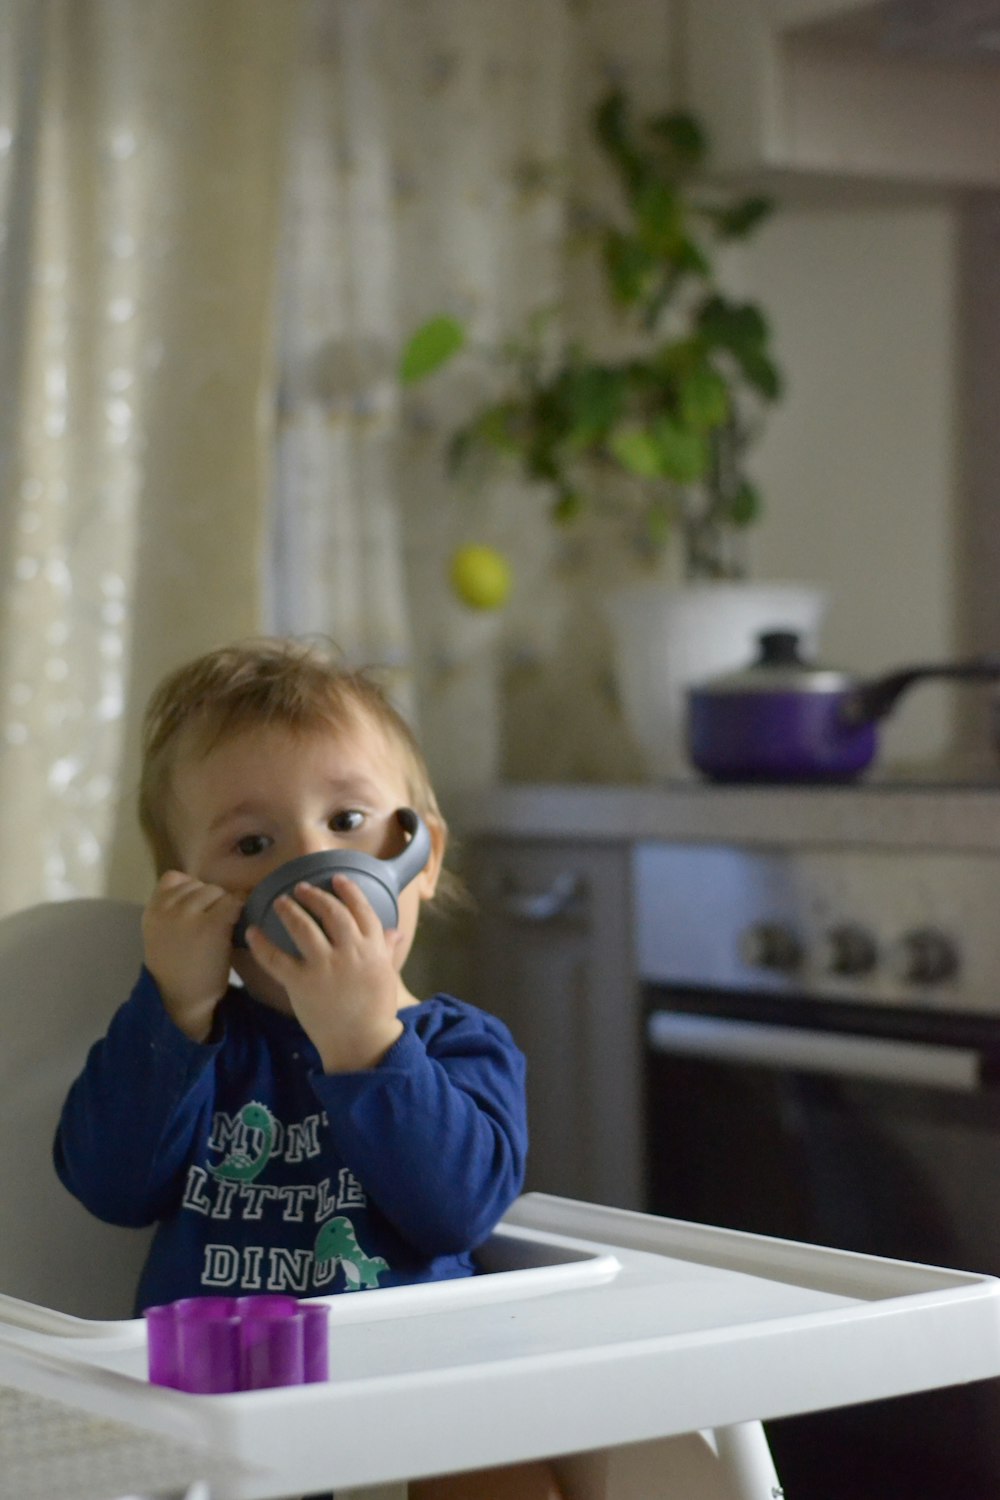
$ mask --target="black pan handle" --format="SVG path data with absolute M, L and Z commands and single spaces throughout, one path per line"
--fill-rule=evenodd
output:
M 929 680 L 1000 681 L 1000 657 L 982 657 L 956 663 L 939 665 L 919 665 L 900 669 L 847 692 L 840 705 L 839 716 L 845 727 L 858 728 L 883 718 L 894 706 L 901 695 L 917 682 Z

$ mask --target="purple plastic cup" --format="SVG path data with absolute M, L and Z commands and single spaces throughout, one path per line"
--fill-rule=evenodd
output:
M 240 1318 L 233 1298 L 204 1297 L 181 1300 L 175 1304 L 176 1312 L 179 1388 L 194 1394 L 219 1394 L 240 1390 Z
M 213 1318 L 234 1316 L 238 1314 L 239 1306 L 237 1299 L 229 1296 L 208 1295 L 180 1299 L 171 1304 L 177 1318 L 192 1316 L 198 1318 Z
M 329 1350 L 328 1335 L 329 1305 L 304 1300 L 300 1305 L 304 1322 L 304 1367 L 303 1378 L 305 1383 L 325 1382 L 329 1377 Z
M 174 1303 L 147 1307 L 143 1314 L 146 1324 L 148 1377 L 150 1382 L 171 1388 L 180 1388 L 179 1373 L 176 1309 Z
M 253 1316 L 267 1315 L 272 1316 L 290 1316 L 299 1310 L 300 1303 L 293 1295 L 276 1293 L 259 1293 L 240 1297 L 236 1302 L 236 1309 L 242 1316 L 246 1314 Z
M 296 1298 L 280 1296 L 262 1296 L 240 1299 L 241 1387 L 245 1390 L 263 1389 L 304 1383 L 304 1317 Z
M 196 1394 L 215 1394 L 325 1381 L 329 1377 L 328 1305 L 278 1294 L 239 1297 L 211 1296 L 185 1299 L 145 1309 L 149 1379 L 153 1383 Z

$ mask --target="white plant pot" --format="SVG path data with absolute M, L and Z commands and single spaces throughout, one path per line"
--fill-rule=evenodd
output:
M 693 684 L 750 663 L 756 655 L 758 634 L 769 629 L 791 629 L 800 633 L 806 657 L 817 655 L 819 633 L 827 602 L 823 589 L 791 583 L 713 583 L 674 585 L 648 580 L 617 589 L 606 601 L 614 645 L 616 677 L 625 719 L 653 778 L 690 778 L 695 775 L 687 753 L 687 689 Z

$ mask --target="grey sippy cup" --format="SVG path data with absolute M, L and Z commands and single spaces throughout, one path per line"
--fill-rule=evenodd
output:
M 411 838 L 399 855 L 384 860 L 360 851 L 337 849 L 306 854 L 286 863 L 266 876 L 251 892 L 234 932 L 234 946 L 246 947 L 245 933 L 248 925 L 256 925 L 278 946 L 293 956 L 298 956 L 298 951 L 280 919 L 273 910 L 274 901 L 281 895 L 292 895 L 297 884 L 303 881 L 329 890 L 332 876 L 343 873 L 355 882 L 370 902 L 385 929 L 394 928 L 398 923 L 398 897 L 401 891 L 426 865 L 431 851 L 430 835 L 424 821 L 411 808 L 399 808 L 396 813 L 397 821 Z

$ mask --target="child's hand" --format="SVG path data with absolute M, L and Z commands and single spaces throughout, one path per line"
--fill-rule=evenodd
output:
M 373 1067 L 403 1032 L 397 1015 L 400 979 L 393 958 L 396 934 L 385 932 L 369 901 L 352 880 L 339 874 L 332 881 L 334 894 L 305 882 L 295 888 L 295 898 L 279 897 L 274 907 L 302 957 L 289 956 L 255 927 L 248 928 L 247 942 L 254 960 L 285 990 L 297 1018 L 317 1048 L 326 1073 L 353 1071 Z
M 164 873 L 143 913 L 144 962 L 157 984 L 165 1007 L 173 1022 L 194 1041 L 203 1042 L 210 1033 L 215 1007 L 227 989 L 230 968 L 233 930 L 242 910 L 242 899 L 216 885 L 209 885 L 175 870 Z

